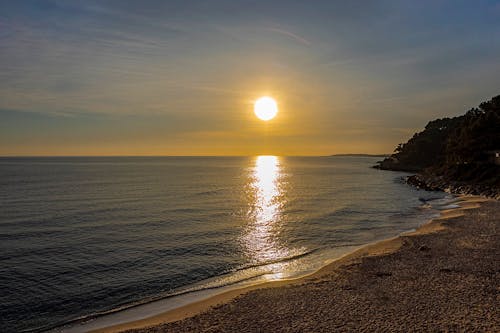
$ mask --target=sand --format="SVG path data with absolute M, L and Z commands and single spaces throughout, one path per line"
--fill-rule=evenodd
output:
M 367 246 L 338 260 L 309 276 L 296 280 L 275 282 L 233 291 L 144 320 L 108 328 L 100 332 L 114 332 L 127 330 L 138 333 L 153 332 L 408 332 L 412 331 L 451 332 L 461 331 L 500 332 L 500 236 L 497 231 L 500 221 L 500 202 L 473 197 L 461 204 L 462 208 L 443 212 L 441 217 L 426 224 L 414 232 Z

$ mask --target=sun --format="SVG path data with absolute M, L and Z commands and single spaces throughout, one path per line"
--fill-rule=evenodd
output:
M 264 121 L 268 121 L 272 119 L 277 115 L 278 111 L 278 107 L 276 101 L 272 98 L 267 96 L 263 96 L 256 100 L 256 101 L 254 105 L 254 112 L 256 116 L 260 119 Z

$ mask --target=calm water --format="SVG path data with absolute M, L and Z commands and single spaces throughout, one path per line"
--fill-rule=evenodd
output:
M 344 249 L 398 234 L 416 227 L 436 212 L 434 208 L 447 203 L 443 193 L 417 191 L 400 182 L 402 173 L 380 171 L 369 168 L 378 159 L 363 157 L 262 157 L 216 157 L 4 158 L 0 159 L 0 325 L 2 332 L 47 329 L 75 319 L 175 294 L 247 281 L 261 281 L 299 275 L 321 267 L 327 258 Z

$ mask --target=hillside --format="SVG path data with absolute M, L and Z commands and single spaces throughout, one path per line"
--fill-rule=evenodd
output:
M 438 119 L 429 122 L 423 131 L 416 133 L 408 142 L 398 145 L 392 155 L 380 162 L 376 167 L 380 169 L 419 172 L 419 182 L 429 183 L 430 179 L 438 179 L 442 184 L 447 183 L 453 185 L 472 185 L 500 189 L 500 127 L 500 95 L 499 95 L 458 117 Z

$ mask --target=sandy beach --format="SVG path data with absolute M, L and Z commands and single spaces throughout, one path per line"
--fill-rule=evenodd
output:
M 296 280 L 275 282 L 233 291 L 144 320 L 111 327 L 98 332 L 264 332 L 399 331 L 471 331 L 494 332 L 500 331 L 500 237 L 497 231 L 500 220 L 500 202 L 476 197 L 468 197 L 460 204 L 461 208 L 444 211 L 440 218 L 431 221 L 414 232 L 367 246 L 340 259 L 309 276 Z

